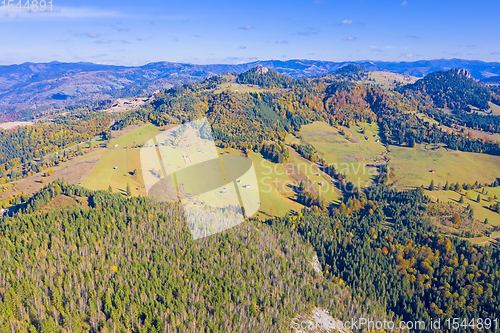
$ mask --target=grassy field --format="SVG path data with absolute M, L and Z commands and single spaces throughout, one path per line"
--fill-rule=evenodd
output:
M 141 145 L 161 132 L 160 128 L 150 124 L 140 126 L 127 131 L 117 138 L 111 140 L 108 147 L 112 147 L 101 151 L 102 156 L 92 172 L 82 185 L 91 189 L 107 189 L 110 184 L 114 191 L 125 192 L 126 184 L 130 184 L 133 195 L 147 195 L 146 189 L 143 183 L 143 172 L 140 160 L 140 148 L 130 148 L 135 145 Z M 299 211 L 304 207 L 294 201 L 295 193 L 291 185 L 296 185 L 296 181 L 288 176 L 283 166 L 274 164 L 264 159 L 260 154 L 252 153 L 251 156 L 259 183 L 260 206 L 259 213 L 263 218 L 273 215 L 283 216 L 292 210 Z M 219 153 L 235 155 L 242 155 L 241 151 L 234 149 L 218 149 Z M 134 177 L 131 173 L 135 168 L 139 173 Z M 186 192 L 193 192 L 192 188 L 186 188 Z M 119 147 L 114 147 L 117 143 Z
M 376 168 L 367 168 L 365 164 L 384 160 L 385 148 L 378 140 L 378 128 L 377 124 L 360 123 L 359 126 L 352 126 L 350 129 L 346 128 L 342 128 L 346 134 L 346 136 L 341 135 L 340 130 L 334 128 L 323 122 L 315 122 L 315 123 L 303 126 L 300 132 L 301 140 L 311 144 L 329 164 L 335 164 L 338 171 L 346 174 L 348 180 L 355 182 L 359 182 L 363 185 L 370 181 L 376 173 Z M 364 138 L 368 136 L 368 141 Z
M 439 125 L 439 122 L 429 117 L 423 113 L 416 113 L 415 115 L 420 119 L 427 123 L 430 123 L 432 125 L 434 124 Z
M 140 148 L 130 148 L 131 146 L 143 144 L 161 132 L 159 128 L 152 124 L 146 124 L 138 126 L 114 139 L 110 140 L 109 147 L 101 152 L 101 158 L 88 178 L 83 181 L 82 185 L 92 190 L 107 189 L 110 184 L 114 191 L 119 191 L 123 193 L 125 191 L 127 183 L 129 184 L 133 195 L 146 195 L 142 177 L 140 157 Z M 137 176 L 130 175 L 135 168 L 138 172 Z
M 294 164 L 302 174 L 306 176 L 320 197 L 324 199 L 328 203 L 332 202 L 338 204 L 340 204 L 339 200 L 341 196 L 339 192 L 332 183 L 332 178 L 323 172 L 319 170 L 319 167 L 315 164 L 303 158 L 297 153 L 291 149 L 290 154 L 290 162 Z M 320 185 L 321 182 L 325 185 Z
M 485 188 L 485 194 L 482 193 L 482 189 L 476 190 L 468 190 L 470 191 L 463 190 L 459 192 L 453 191 L 446 191 L 442 190 L 438 191 L 425 191 L 425 194 L 429 196 L 433 199 L 445 203 L 449 202 L 456 206 L 460 205 L 463 207 L 470 205 L 474 212 L 474 219 L 478 221 L 481 229 L 500 226 L 500 215 L 497 213 L 489 209 L 490 205 L 499 201 L 493 199 L 489 202 L 489 196 L 493 197 L 496 193 L 500 193 L 500 187 L 496 188 Z M 485 235 L 468 239 L 473 243 L 478 244 L 486 244 L 500 237 L 500 232 L 491 232 L 490 238 Z M 464 203 L 459 203 L 461 196 L 466 194 L 468 191 L 469 195 L 464 197 Z M 477 202 L 477 196 L 480 195 L 482 201 L 481 203 Z M 459 230 L 459 228 L 451 228 L 450 231 Z M 483 223 L 487 219 L 489 224 L 485 225 Z
M 489 102 L 490 110 L 491 110 L 493 115 L 500 115 L 500 106 L 493 103 Z
M 282 216 L 291 211 L 300 212 L 304 206 L 296 202 L 296 193 L 294 188 L 303 181 L 311 187 L 308 187 L 314 195 L 322 197 L 326 203 L 334 202 L 338 203 L 340 196 L 338 190 L 333 187 L 331 182 L 331 178 L 320 170 L 317 165 L 301 157 L 294 150 L 290 148 L 290 162 L 282 164 L 275 164 L 263 158 L 261 154 L 255 153 L 251 153 L 250 157 L 253 163 L 257 177 L 261 205 L 259 211 L 261 215 L 266 216 L 275 215 Z M 221 152 L 228 154 L 241 154 L 241 151 L 234 149 L 220 149 Z M 319 184 L 323 182 L 323 187 Z
M 283 216 L 292 210 L 299 211 L 304 207 L 295 201 L 295 192 L 289 185 L 297 185 L 295 181 L 288 176 L 285 168 L 281 165 L 275 164 L 263 158 L 261 154 L 251 152 L 250 157 L 254 166 L 259 188 L 260 204 L 259 215 L 264 218 L 272 215 Z M 241 155 L 241 150 L 227 148 L 218 150 L 226 154 Z
M 244 93 L 251 92 L 256 92 L 262 90 L 256 86 L 252 85 L 243 84 L 229 83 L 224 83 L 219 85 L 218 85 L 217 89 L 213 92 L 219 93 L 228 89 L 233 92 L 236 91 Z
M 474 211 L 474 218 L 480 221 L 488 220 L 489 224 L 495 226 L 500 224 L 500 215 L 497 213 L 489 209 L 490 204 L 494 204 L 495 200 L 489 203 L 488 198 L 490 196 L 496 191 L 500 192 L 500 188 L 485 188 L 485 191 L 488 191 L 489 195 L 482 194 L 480 189 L 479 191 L 475 190 L 470 190 L 468 191 L 463 190 L 459 192 L 453 191 L 427 191 L 424 193 L 432 198 L 438 199 L 442 202 L 451 202 L 458 205 L 459 204 L 460 197 L 468 192 L 469 196 L 464 198 L 465 200 L 462 205 L 465 207 L 470 204 Z M 480 203 L 476 202 L 478 194 L 480 195 L 482 202 Z
M 472 111 L 477 112 L 480 114 L 486 115 L 490 114 L 495 115 L 500 115 L 500 106 L 497 105 L 491 102 L 488 102 L 489 108 L 490 109 L 485 112 L 477 108 L 478 107 L 471 106 Z
M 418 145 L 414 148 L 394 146 L 389 146 L 389 151 L 390 165 L 396 175 L 393 184 L 400 188 L 409 188 L 423 185 L 427 187 L 433 179 L 436 186 L 440 183 L 444 186 L 447 181 L 455 183 L 473 183 L 476 181 L 483 183 L 492 183 L 500 174 L 500 157 L 483 154 L 453 151 L 437 145 Z M 434 174 L 429 171 L 435 170 Z
M 369 78 L 375 81 L 367 80 L 363 80 L 362 83 L 366 84 L 370 84 L 381 87 L 386 89 L 395 87 L 394 81 L 403 84 L 408 84 L 413 83 L 418 79 L 417 77 L 409 76 L 401 74 L 382 71 L 373 71 L 368 73 Z

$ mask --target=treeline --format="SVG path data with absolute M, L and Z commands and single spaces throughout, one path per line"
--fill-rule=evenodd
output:
M 308 160 L 309 160 L 314 163 L 322 163 L 324 162 L 319 156 L 316 150 L 311 144 L 305 143 L 301 143 L 297 144 L 295 143 L 290 146 L 294 149 L 303 157 Z
M 349 64 L 336 70 L 333 75 L 336 80 L 355 81 L 360 81 L 368 79 L 368 70 L 364 66 L 356 64 Z
M 0 130 L 0 177 L 7 181 L 15 180 L 21 177 L 27 176 L 31 173 L 35 173 L 58 163 L 53 157 L 52 160 L 45 160 L 44 157 L 49 154 L 64 148 L 87 141 L 99 134 L 107 128 L 112 118 L 107 113 L 89 113 L 66 117 L 62 117 L 56 118 L 52 123 L 40 123 L 29 126 L 23 126 L 8 130 Z M 11 170 L 21 164 L 25 164 L 21 170 Z
M 500 133 L 500 117 L 496 115 L 484 115 L 476 113 L 469 113 L 461 111 L 457 111 L 452 114 L 448 114 L 432 109 L 428 109 L 424 112 L 432 118 L 442 125 L 450 127 L 462 126 L 473 129 L 485 131 L 493 133 Z
M 289 151 L 287 147 L 286 147 L 284 143 L 271 143 L 269 144 L 264 144 L 261 146 L 257 144 L 255 145 L 254 150 L 261 153 L 263 157 L 275 163 L 284 163 L 289 161 Z M 260 151 L 259 149 L 260 146 Z
M 413 148 L 416 144 L 425 143 L 442 143 L 446 144 L 448 148 L 468 152 L 484 153 L 495 155 L 500 155 L 500 147 L 498 143 L 481 139 L 476 139 L 462 133 L 450 132 L 441 131 L 436 124 L 431 124 L 421 121 L 415 114 L 398 114 L 394 116 L 385 116 L 382 127 L 385 141 L 390 144 L 399 145 L 406 145 Z
M 316 207 L 323 211 L 326 209 L 326 205 L 324 201 L 318 196 L 317 196 L 309 190 L 304 181 L 302 180 L 296 190 L 297 193 L 296 198 L 297 202 L 307 207 L 311 208 L 312 207 Z
M 326 279 L 310 265 L 315 253 L 296 233 L 289 230 L 279 234 L 257 222 L 245 224 L 194 242 L 188 228 L 180 205 L 176 203 L 155 202 L 143 197 L 128 198 L 105 191 L 94 192 L 59 181 L 46 187 L 29 201 L 25 211 L 10 217 L 4 215 L 0 222 L 0 270 L 0 332 L 7 332 L 243 332 L 279 332 L 288 330 L 293 317 L 304 318 L 315 307 L 321 307 L 343 320 L 356 316 L 368 316 L 382 320 L 388 318 L 381 309 L 372 313 L 375 302 L 369 301 L 361 305 L 341 280 Z M 86 198 L 90 207 L 84 205 L 61 208 L 42 213 L 35 212 L 59 195 Z
M 237 82 L 241 84 L 250 84 L 259 86 L 263 88 L 290 88 L 297 85 L 300 81 L 271 69 L 265 68 L 267 67 L 258 66 L 246 72 L 239 74 L 237 78 Z

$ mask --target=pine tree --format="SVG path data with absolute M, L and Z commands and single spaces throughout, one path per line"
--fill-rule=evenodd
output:
M 112 192 L 112 188 L 110 184 L 108 187 L 108 191 L 111 193 Z
M 475 200 L 479 203 L 481 203 L 482 202 L 481 197 L 478 193 L 477 200 Z
M 132 193 L 131 192 L 130 186 L 127 182 L 126 193 L 128 197 L 130 197 Z
M 436 190 L 435 189 L 434 182 L 432 179 L 431 182 L 429 186 L 429 190 L 432 191 Z

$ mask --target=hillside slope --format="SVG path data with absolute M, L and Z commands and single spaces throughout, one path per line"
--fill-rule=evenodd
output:
M 181 205 L 153 202 L 146 198 L 129 198 L 103 191 L 95 192 L 61 182 L 57 182 L 38 193 L 29 202 L 25 212 L 10 218 L 4 216 L 0 222 L 2 257 L 0 263 L 2 278 L 0 282 L 0 331 L 5 332 L 16 327 L 24 332 L 283 332 L 289 328 L 292 318 L 309 313 L 318 306 L 328 309 L 337 316 L 347 313 L 345 309 L 356 308 L 363 315 L 367 315 L 361 306 L 351 300 L 349 292 L 342 284 L 324 279 L 311 263 L 316 253 L 298 235 L 289 232 L 278 235 L 269 227 L 245 223 L 224 233 L 194 241 L 184 219 Z M 54 209 L 47 213 L 32 213 L 60 196 L 73 197 L 80 202 L 86 198 L 90 207 L 83 205 Z

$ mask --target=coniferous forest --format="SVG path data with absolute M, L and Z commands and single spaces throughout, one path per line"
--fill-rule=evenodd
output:
M 291 318 L 308 312 L 314 307 L 328 308 L 340 315 L 372 315 L 378 318 L 386 318 L 385 311 L 374 302 L 365 310 L 341 280 L 324 278 L 323 274 L 314 270 L 311 262 L 315 252 L 297 233 L 289 230 L 277 235 L 271 228 L 258 222 L 247 222 L 226 232 L 197 241 L 193 240 L 179 205 L 151 201 L 147 198 L 128 198 L 105 191 L 95 192 L 59 181 L 46 187 L 29 200 L 22 213 L 13 217 L 5 216 L 1 219 L 0 332 L 46 332 L 277 332 L 289 326 Z M 68 196 L 82 199 L 80 205 L 38 213 L 38 209 L 59 196 Z

